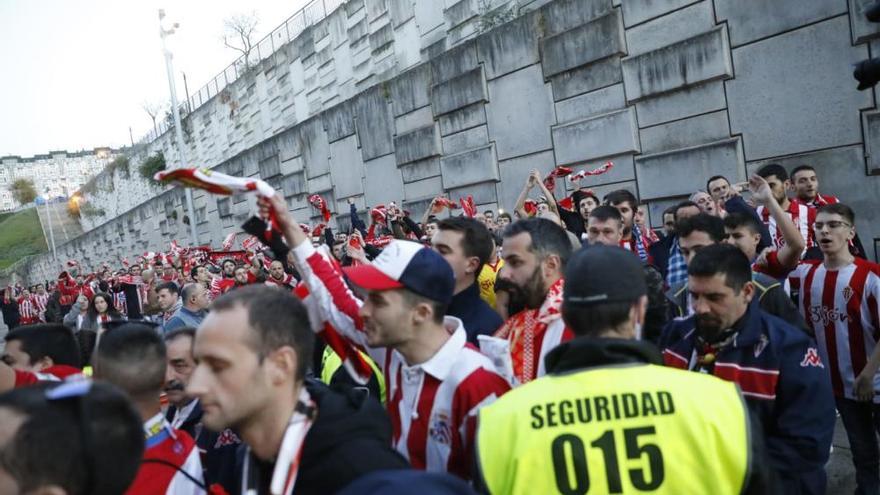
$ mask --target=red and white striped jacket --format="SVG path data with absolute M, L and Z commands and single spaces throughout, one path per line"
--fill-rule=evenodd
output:
M 835 396 L 854 399 L 853 388 L 854 381 L 864 368 L 880 338 L 880 266 L 856 257 L 852 264 L 837 270 L 829 270 L 819 261 L 804 261 L 790 274 L 789 281 L 790 290 L 797 295 L 798 306 L 808 324 L 815 332 L 821 358 L 828 366 Z M 880 375 L 874 375 L 874 391 L 880 391 Z M 874 403 L 880 403 L 880 395 L 875 395 Z
M 789 208 L 787 210 L 792 220 L 804 239 L 806 244 L 806 248 L 810 248 L 816 245 L 813 228 L 816 216 L 816 209 L 798 201 L 797 199 L 791 199 Z M 773 239 L 777 250 L 785 245 L 782 231 L 771 216 L 769 211 L 763 206 L 758 206 L 757 213 L 768 228 Z
M 480 408 L 493 402 L 510 388 L 507 381 L 498 374 L 490 360 L 467 342 L 465 329 L 459 319 L 446 316 L 444 324 L 450 336 L 438 352 L 425 363 L 410 366 L 400 353 L 392 349 L 368 347 L 363 322 L 359 314 L 362 302 L 353 295 L 338 272 L 315 249 L 309 242 L 294 247 L 297 268 L 321 312 L 321 316 L 349 342 L 366 351 L 383 369 L 386 381 L 386 403 L 392 424 L 394 446 L 415 468 L 438 472 L 448 472 L 465 479 L 470 479 L 474 447 L 477 414 Z

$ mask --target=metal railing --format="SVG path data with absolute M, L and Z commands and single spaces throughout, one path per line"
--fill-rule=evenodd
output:
M 312 0 L 257 43 L 253 47 L 246 60 L 244 55 L 238 58 L 178 106 L 182 116 L 190 114 L 221 92 L 246 72 L 274 54 L 277 49 L 293 40 L 307 28 L 322 20 L 343 4 L 347 0 Z M 141 143 L 148 143 L 153 141 L 173 127 L 172 123 L 163 118 L 157 125 L 155 129 L 150 131 L 137 142 Z

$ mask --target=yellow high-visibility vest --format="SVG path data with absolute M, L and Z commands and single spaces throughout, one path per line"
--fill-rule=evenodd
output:
M 322 357 L 322 367 L 320 379 L 323 383 L 329 385 L 334 374 L 342 364 L 342 361 L 338 354 L 337 355 L 329 345 L 325 347 Z M 386 399 L 385 394 L 385 382 L 384 375 L 376 363 L 364 352 L 358 351 L 367 362 L 375 375 L 379 386 L 379 399 L 383 405 Z
M 746 481 L 749 463 L 749 429 L 747 412 L 736 385 L 711 376 L 647 364 L 604 367 L 543 377 L 511 391 L 480 411 L 477 444 L 479 463 L 484 482 L 492 494 L 561 494 L 570 495 L 622 493 L 681 494 L 739 494 Z

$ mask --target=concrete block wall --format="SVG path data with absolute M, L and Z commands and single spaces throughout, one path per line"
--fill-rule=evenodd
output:
M 836 194 L 856 208 L 858 229 L 872 257 L 879 234 L 877 200 L 880 189 L 880 122 L 876 91 L 856 91 L 851 64 L 877 54 L 880 28 L 863 20 L 864 0 L 777 0 L 561 0 L 529 2 L 518 18 L 481 35 L 475 31 L 480 19 L 477 0 L 424 2 L 412 0 L 352 0 L 278 53 L 274 62 L 233 85 L 232 100 L 240 103 L 232 117 L 227 102 L 190 115 L 194 136 L 192 152 L 217 170 L 238 175 L 260 176 L 282 190 L 298 220 L 317 221 L 317 212 L 307 204 L 307 193 L 321 193 L 345 225 L 350 197 L 359 209 L 393 200 L 401 202 L 415 215 L 421 215 L 431 198 L 444 191 L 455 199 L 471 194 L 479 206 L 511 208 L 531 168 L 547 172 L 559 164 L 587 168 L 612 159 L 615 169 L 586 183 L 600 193 L 627 187 L 649 204 L 652 224 L 660 224 L 660 212 L 719 173 L 739 182 L 763 163 L 812 164 L 819 172 L 824 194 Z M 84 259 L 86 263 L 165 248 L 171 239 L 187 240 L 180 190 L 169 190 L 125 211 L 60 249 L 68 256 Z M 195 193 L 199 242 L 216 244 L 254 211 L 253 198 L 221 198 Z M 35 261 L 32 272 L 47 277 L 59 269 L 46 259 Z M 173 158 L 173 146 L 164 135 L 153 147 L 164 147 Z

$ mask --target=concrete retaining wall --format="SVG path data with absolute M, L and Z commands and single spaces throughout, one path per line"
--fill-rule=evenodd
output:
M 472 193 L 479 206 L 511 208 L 530 169 L 548 171 L 558 165 L 590 167 L 610 159 L 617 167 L 591 182 L 597 192 L 629 187 L 650 205 L 652 223 L 659 224 L 661 210 L 704 184 L 706 178 L 719 172 L 738 182 L 759 165 L 774 161 L 789 166 L 807 162 L 818 169 L 824 194 L 836 194 L 856 208 L 859 232 L 871 255 L 880 233 L 877 200 L 880 194 L 880 114 L 876 109 L 876 91 L 856 92 L 851 64 L 877 54 L 878 25 L 865 22 L 861 12 L 867 0 L 774 0 L 565 0 L 524 2 L 523 13 L 512 21 L 478 36 L 481 1 L 352 0 L 234 85 L 225 101 L 210 102 L 188 117 L 190 157 L 225 173 L 262 177 L 283 191 L 298 220 L 316 220 L 316 211 L 307 205 L 306 194 L 321 193 L 332 210 L 347 214 L 346 200 L 351 197 L 360 208 L 396 199 L 419 216 L 432 197 L 445 190 L 454 198 Z M 117 191 L 131 191 L 130 199 L 114 194 L 116 207 L 87 227 L 101 225 L 61 248 L 64 255 L 94 265 L 103 260 L 165 248 L 171 239 L 187 239 L 181 190 L 154 193 L 145 182 L 126 181 Z M 199 242 L 216 244 L 254 211 L 252 198 L 223 199 L 195 193 Z M 162 149 L 173 164 L 176 151 L 167 133 L 144 152 Z M 60 269 L 44 258 L 31 264 L 34 276 L 50 276 Z

